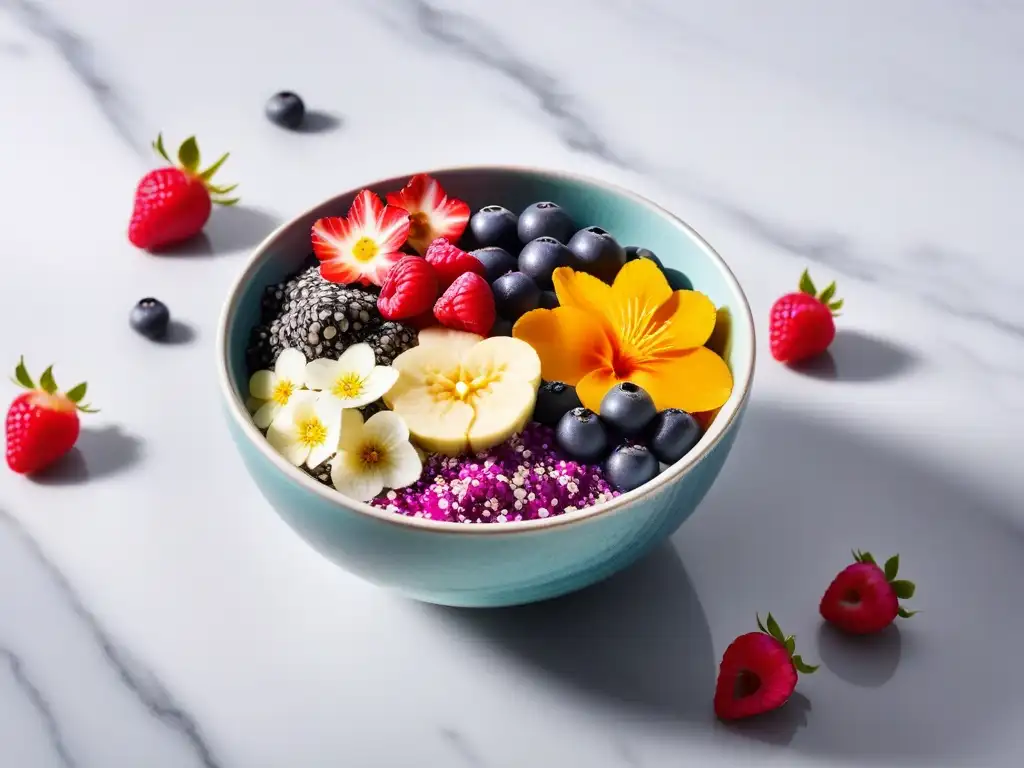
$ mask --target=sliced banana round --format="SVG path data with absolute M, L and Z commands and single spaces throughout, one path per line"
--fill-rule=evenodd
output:
M 477 452 L 501 443 L 524 428 L 534 409 L 540 377 L 540 358 L 528 343 L 510 337 L 483 338 L 461 332 L 430 333 L 425 345 L 421 333 L 419 345 L 399 355 L 392 364 L 399 372 L 399 380 L 384 397 L 385 403 L 404 418 L 414 439 L 426 450 L 454 456 L 469 450 Z

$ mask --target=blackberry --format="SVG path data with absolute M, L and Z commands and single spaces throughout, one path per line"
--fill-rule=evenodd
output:
M 363 342 L 368 343 L 374 350 L 377 365 L 384 366 L 390 366 L 396 356 L 418 344 L 417 332 L 412 328 L 399 322 L 391 321 L 383 321 L 376 327 L 362 338 Z

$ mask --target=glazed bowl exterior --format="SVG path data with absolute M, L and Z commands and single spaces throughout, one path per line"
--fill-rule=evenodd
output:
M 527 603 L 565 594 L 598 582 L 636 561 L 675 531 L 693 513 L 718 476 L 736 438 L 751 387 L 755 353 L 753 323 L 747 299 L 726 264 L 702 238 L 675 216 L 633 193 L 599 181 L 563 173 L 511 167 L 472 167 L 429 171 L 450 195 L 466 201 L 473 210 L 495 203 L 516 212 L 537 201 L 552 200 L 566 209 L 580 226 L 601 225 L 623 244 L 653 249 L 668 269 L 678 270 L 721 309 L 715 344 L 732 368 L 735 384 L 731 397 L 693 451 L 648 484 L 604 504 L 552 518 L 501 524 L 456 524 L 401 517 L 346 498 L 293 467 L 273 451 L 251 421 L 244 404 L 249 390 L 244 356 L 251 328 L 258 322 L 262 291 L 295 271 L 310 254 L 310 227 L 320 216 L 345 215 L 358 190 L 366 187 L 380 194 L 401 189 L 409 177 L 382 180 L 339 194 L 276 229 L 256 250 L 229 293 L 220 321 L 217 344 L 217 369 L 229 431 L 250 477 L 276 512 L 305 541 L 329 560 L 363 579 L 421 601 L 454 606 L 491 607 Z

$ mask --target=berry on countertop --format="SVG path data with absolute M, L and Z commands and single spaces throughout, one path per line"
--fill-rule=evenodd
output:
M 195 137 L 188 137 L 178 149 L 178 166 L 174 165 L 163 146 L 162 135 L 158 136 L 152 148 L 171 165 L 148 172 L 140 181 L 136 189 L 133 209 L 128 230 L 128 237 L 131 243 L 139 248 L 153 251 L 179 243 L 196 235 L 202 230 L 209 218 L 213 203 L 227 207 L 238 202 L 238 198 L 225 198 L 237 185 L 217 186 L 212 183 L 212 178 L 228 157 L 227 152 L 205 170 L 199 170 L 201 156 Z
M 843 305 L 843 300 L 835 300 L 836 283 L 831 283 L 819 294 L 806 269 L 800 278 L 799 291 L 787 294 L 776 300 L 771 309 L 769 326 L 771 355 L 778 361 L 785 363 L 796 363 L 816 356 L 827 350 L 835 336 L 834 316 Z
M 466 228 L 470 215 L 470 208 L 464 201 L 448 197 L 438 181 L 426 174 L 415 174 L 403 189 L 395 193 L 388 193 L 386 199 L 388 204 L 406 210 L 410 217 L 410 226 L 408 234 L 408 244 L 423 256 L 431 243 L 439 238 L 445 238 L 454 243 L 461 237 Z
M 152 340 L 159 340 L 166 336 L 170 321 L 170 313 L 168 307 L 162 302 L 150 296 L 139 301 L 133 308 L 130 314 L 129 321 L 130 325 L 135 331 Z
M 648 427 L 646 443 L 660 462 L 671 465 L 687 454 L 701 438 L 703 431 L 699 422 L 694 416 L 680 409 L 672 408 L 659 412 Z
M 297 94 L 287 91 L 275 93 L 267 102 L 265 108 L 265 114 L 270 121 L 282 127 L 290 129 L 297 129 L 302 123 L 305 116 L 305 106 L 302 100 Z
M 81 403 L 87 391 L 87 384 L 83 382 L 64 393 L 59 391 L 50 366 L 41 375 L 38 386 L 34 383 L 21 358 L 15 372 L 15 382 L 29 391 L 19 394 L 9 407 L 6 418 L 6 459 L 11 471 L 22 474 L 30 474 L 46 468 L 65 455 L 74 446 L 80 431 L 79 412 L 92 413 L 97 412 L 89 406 Z
M 574 257 L 579 269 L 596 277 L 607 283 L 611 284 L 621 268 L 626 262 L 626 250 L 605 230 L 595 225 L 576 232 L 567 245 Z
M 606 453 L 608 445 L 608 434 L 600 417 L 592 411 L 581 406 L 572 409 L 565 413 L 558 422 L 556 429 L 556 442 L 569 456 L 578 461 L 589 463 L 603 458 Z
M 533 279 L 536 284 L 542 289 L 549 290 L 553 287 L 552 280 L 552 275 L 555 269 L 562 266 L 569 266 L 573 261 L 573 255 L 566 245 L 551 237 L 544 236 L 536 239 L 525 245 L 519 255 L 519 270 Z
M 513 323 L 507 319 L 501 318 L 497 318 L 491 330 L 490 336 L 506 336 L 511 337 L 512 333 Z
M 550 427 L 555 428 L 564 415 L 572 409 L 582 407 L 582 404 L 573 386 L 557 381 L 548 381 L 541 384 L 538 391 L 533 420 Z
M 470 332 L 483 336 L 488 336 L 495 322 L 495 300 L 490 288 L 484 278 L 473 272 L 466 272 L 457 278 L 434 304 L 434 315 L 440 324 L 448 328 Z
M 913 582 L 896 578 L 899 567 L 899 556 L 895 555 L 887 560 L 883 568 L 879 566 L 869 552 L 853 552 L 855 562 L 838 574 L 826 591 L 820 603 L 819 610 L 824 619 L 847 633 L 860 635 L 878 632 L 891 624 L 897 617 L 910 618 L 917 611 L 908 611 L 899 604 L 898 600 L 912 598 L 916 589 Z
M 471 251 L 470 254 L 483 264 L 485 270 L 484 275 L 488 282 L 492 284 L 498 278 L 507 273 L 518 270 L 518 263 L 515 257 L 501 247 L 492 246 Z
M 391 320 L 409 319 L 430 311 L 439 295 L 439 288 L 437 276 L 433 267 L 421 257 L 411 255 L 402 258 L 390 269 L 377 299 L 377 307 L 382 317 Z
M 663 269 L 663 265 L 653 251 L 646 248 L 635 246 L 627 246 L 625 250 L 627 262 L 633 261 L 640 258 L 649 260 L 655 263 L 659 268 Z
M 660 470 L 658 460 L 648 448 L 642 445 L 631 443 L 625 443 L 616 447 L 605 460 L 604 467 L 605 476 L 613 488 L 622 492 L 628 492 L 643 485 L 656 477 Z
M 657 409 L 652 398 L 645 390 L 634 383 L 627 381 L 618 384 L 610 389 L 603 398 L 600 405 L 600 415 L 605 423 L 623 436 L 636 436 L 644 431 L 657 414 Z
M 764 625 L 757 616 L 758 631 L 739 636 L 728 646 L 721 661 L 714 699 L 714 710 L 718 718 L 725 720 L 738 720 L 778 709 L 787 702 L 795 689 L 799 673 L 811 674 L 819 667 L 808 665 L 795 651 L 795 636 L 785 636 L 770 612 Z
M 424 258 L 435 270 L 441 289 L 444 290 L 463 274 L 471 272 L 483 276 L 486 270 L 484 266 L 477 258 L 466 252 L 442 237 L 434 240 L 425 251 Z
M 517 229 L 518 217 L 506 208 L 496 205 L 490 205 L 482 208 L 471 217 L 469 227 L 474 240 L 479 247 L 496 247 L 516 250 L 519 246 Z
M 521 272 L 512 272 L 498 278 L 492 285 L 496 307 L 499 315 L 514 322 L 525 313 L 537 308 L 540 297 L 540 290 L 534 281 L 529 277 Z
M 549 309 L 554 309 L 560 306 L 556 293 L 554 291 L 546 290 L 541 292 L 540 298 L 538 304 L 538 308 Z
M 567 243 L 576 229 L 575 224 L 567 212 L 555 203 L 546 201 L 532 204 L 525 209 L 519 216 L 517 230 L 519 239 L 522 244 L 526 244 L 540 237 L 550 237 L 563 243 Z

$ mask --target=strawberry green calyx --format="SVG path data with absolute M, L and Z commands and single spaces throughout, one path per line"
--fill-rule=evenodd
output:
M 882 569 L 886 579 L 896 596 L 902 600 L 910 599 L 914 596 L 916 589 L 914 582 L 896 578 L 899 568 L 899 555 L 897 554 L 889 558 Z M 878 565 L 871 553 L 856 550 L 852 553 L 856 562 L 874 565 Z M 900 605 L 897 615 L 901 618 L 909 618 L 920 612 L 908 610 Z
M 223 197 L 237 188 L 238 184 L 227 186 L 217 186 L 212 183 L 212 178 L 228 158 L 230 153 L 225 153 L 216 161 L 205 170 L 199 171 L 201 156 L 195 136 L 188 137 L 180 146 L 177 155 L 177 164 L 172 160 L 164 146 L 161 133 L 157 138 L 152 144 L 153 149 L 165 160 L 170 164 L 177 167 L 190 176 L 201 181 L 210 193 L 211 202 L 224 206 L 230 206 L 239 202 L 240 198 L 227 198 Z
M 761 621 L 759 614 L 756 616 L 757 626 L 762 633 L 769 635 L 785 647 L 797 672 L 804 674 L 811 674 L 818 669 L 820 665 L 810 665 L 805 662 L 800 655 L 795 653 L 795 635 L 786 636 L 773 616 L 769 611 L 765 623 Z
M 800 292 L 811 296 L 819 300 L 823 304 L 832 312 L 833 316 L 839 316 L 839 310 L 844 306 L 844 300 L 841 299 L 835 300 L 836 284 L 834 281 L 818 294 L 816 287 L 809 274 L 809 270 L 805 269 L 801 276 L 799 287 Z
M 99 409 L 95 409 L 88 405 L 81 402 L 87 391 L 87 382 L 81 382 L 64 393 L 60 392 L 53 375 L 53 366 L 48 366 L 40 376 L 38 386 L 33 380 L 26 367 L 22 356 L 19 361 L 12 380 L 18 385 L 28 390 L 45 392 L 47 394 L 62 397 L 74 405 L 76 409 L 84 413 L 97 413 Z

